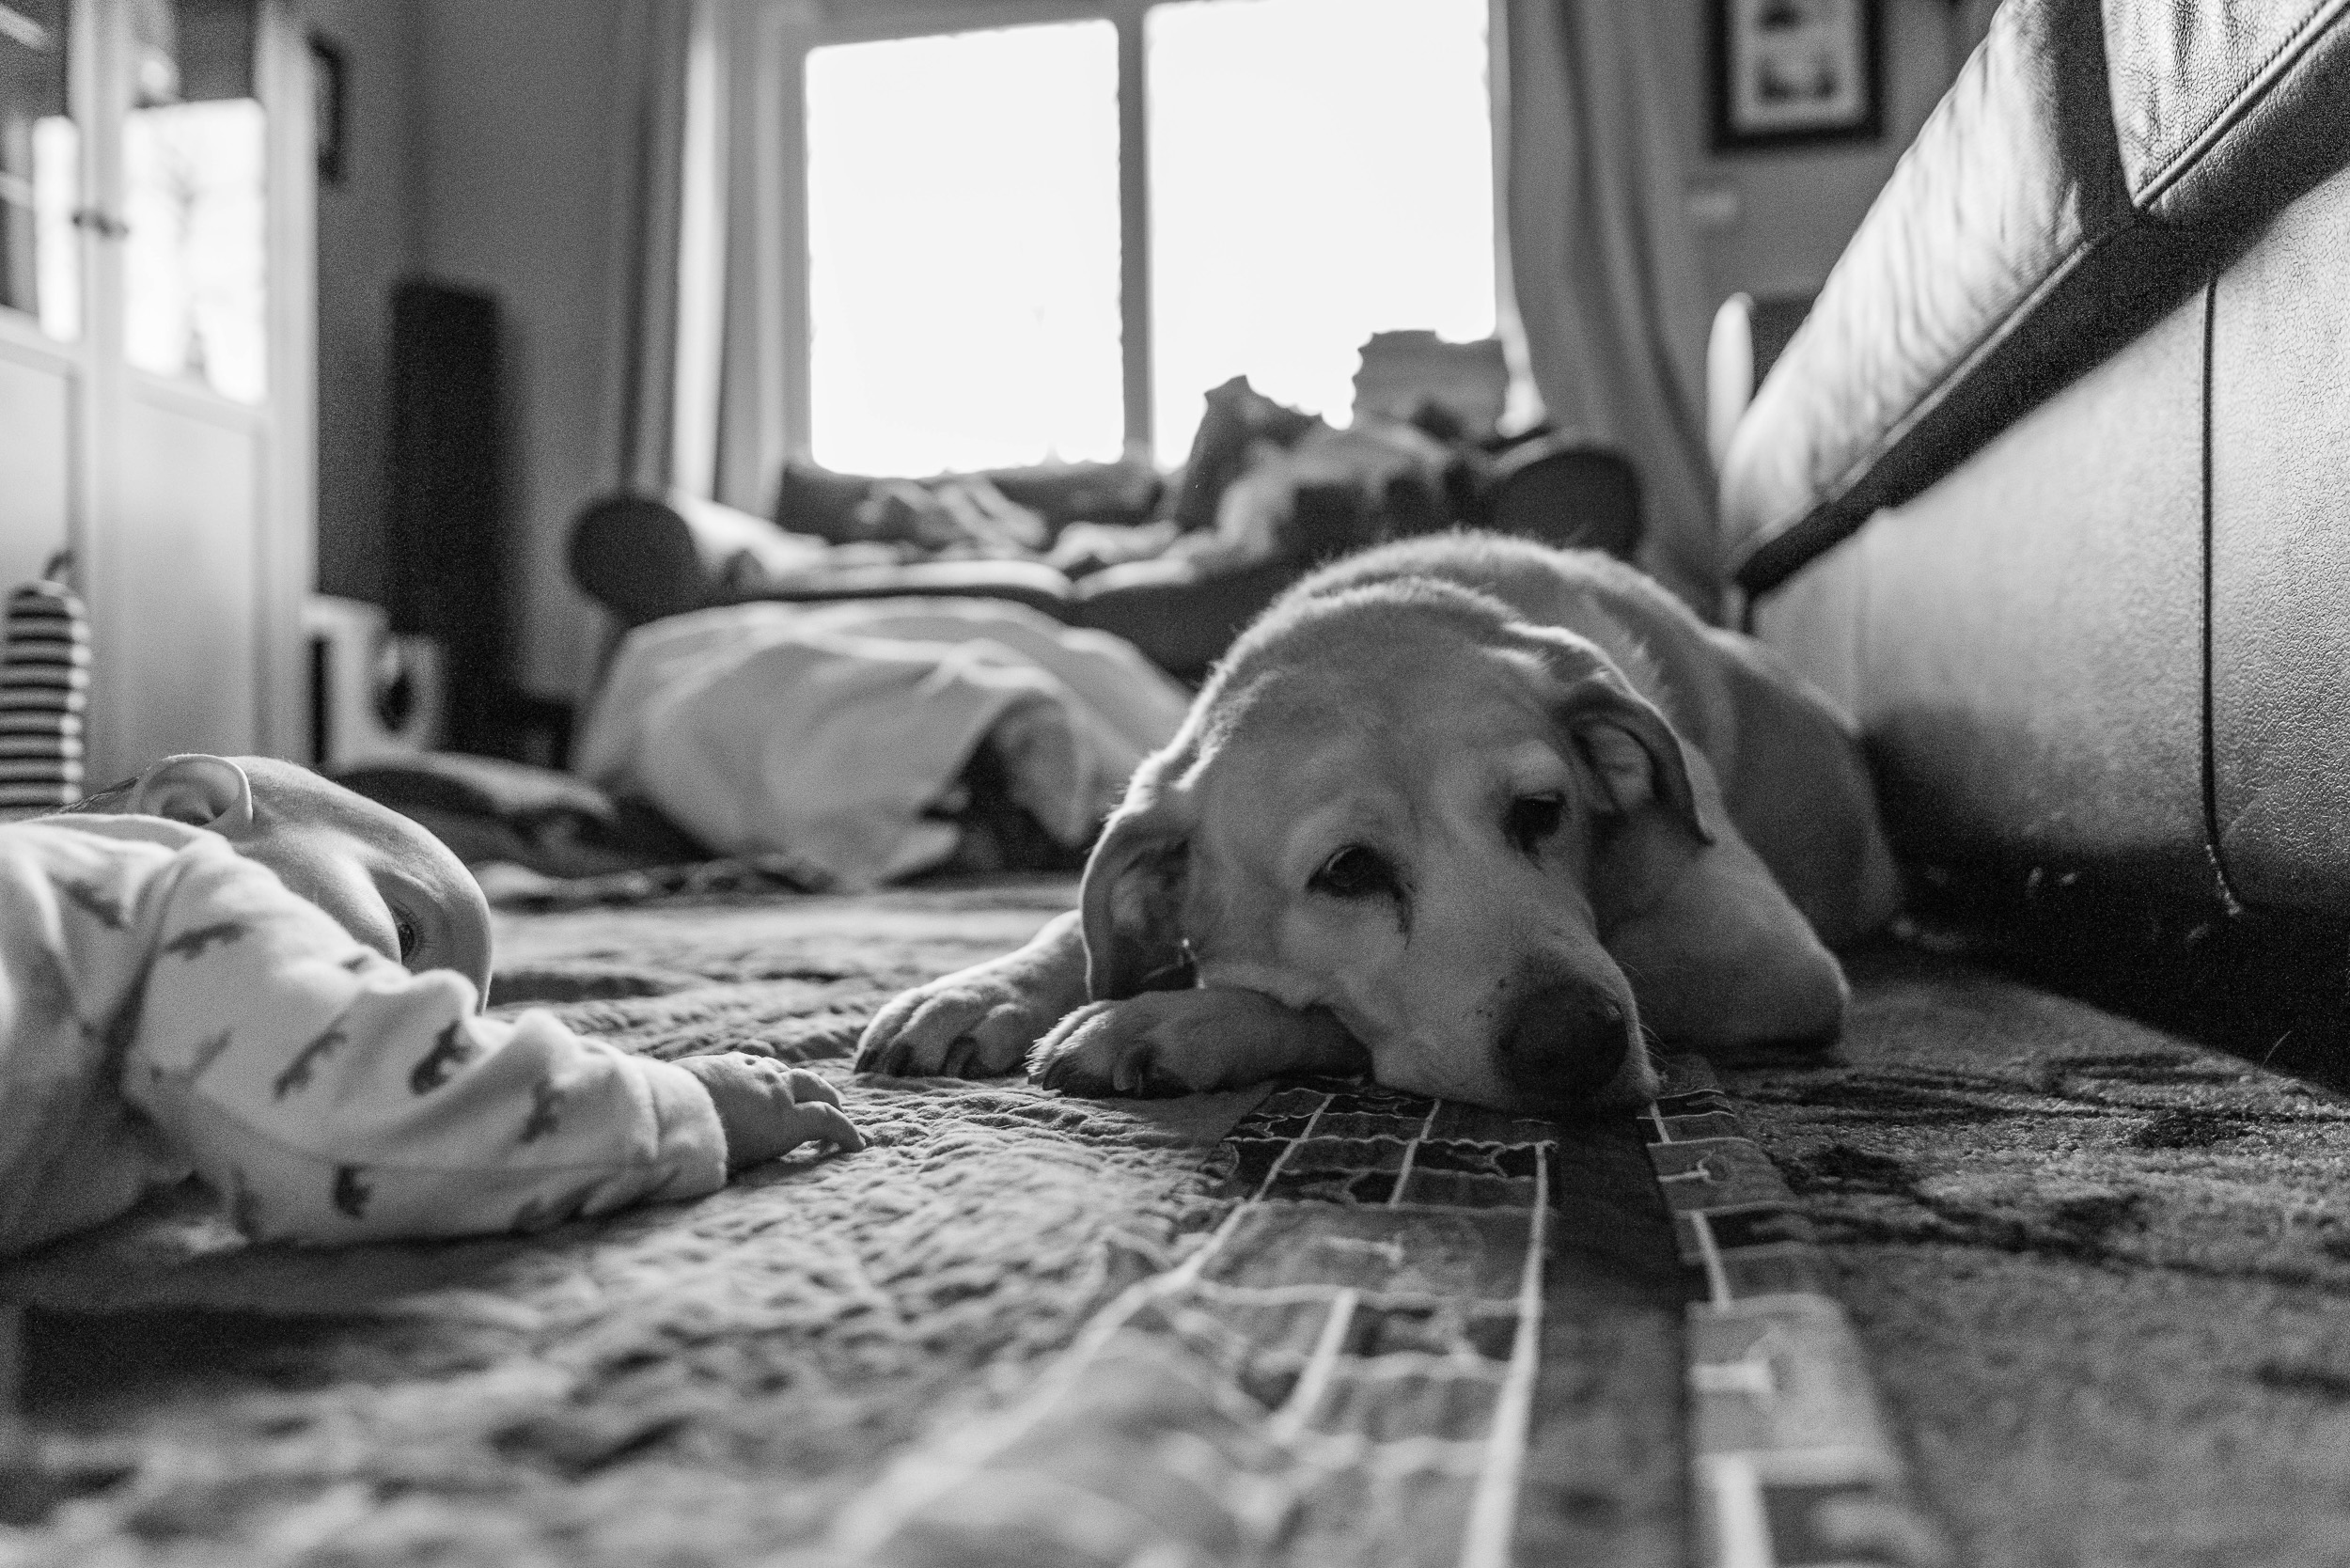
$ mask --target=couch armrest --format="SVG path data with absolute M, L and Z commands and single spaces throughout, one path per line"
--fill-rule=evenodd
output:
M 822 566 L 828 548 L 821 540 L 788 533 L 757 516 L 674 491 L 665 497 L 622 493 L 591 501 L 575 521 L 569 542 L 568 560 L 575 584 L 630 627 L 740 597 L 739 585 L 782 578 Z

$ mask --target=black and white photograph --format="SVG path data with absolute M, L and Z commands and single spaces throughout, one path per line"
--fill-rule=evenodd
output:
M 2350 1556 L 2350 6 L 2336 0 L 0 0 L 0 1568 L 2311 1568 Z
M 1872 139 L 1881 133 L 1883 119 L 1879 31 L 1883 0 L 1708 0 L 1715 31 L 1716 114 L 1714 143 L 1722 149 L 1777 147 L 1810 142 Z

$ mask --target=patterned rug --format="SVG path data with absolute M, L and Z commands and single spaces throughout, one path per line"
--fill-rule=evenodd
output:
M 25 1400 L 49 1473 L 76 1494 L 33 1529 L 0 1532 L 0 1561 L 49 1563 L 745 1563 L 814 1540 L 887 1458 L 940 1423 L 1016 1396 L 1097 1308 L 1223 1212 L 1203 1166 L 1251 1095 L 1131 1105 L 1072 1100 L 1009 1083 L 852 1084 L 847 1094 L 873 1146 L 856 1156 L 789 1157 L 696 1204 L 645 1208 L 526 1239 L 317 1251 L 245 1246 L 202 1206 L 182 1201 L 0 1272 L 0 1297 L 27 1303 Z M 835 1074 L 864 1019 L 897 986 L 1016 944 L 1069 900 L 1061 884 L 843 900 L 705 901 L 507 919 L 500 933 L 502 1001 L 548 1000 L 574 1026 L 662 1056 L 760 1043 Z
M 1890 949 L 1857 960 L 1855 1025 L 1837 1059 L 1677 1065 L 1652 1114 L 1582 1125 L 1525 1121 L 1337 1081 L 1152 1104 L 1077 1101 L 1007 1082 L 843 1082 L 872 1150 L 777 1163 L 696 1204 L 647 1209 L 529 1238 L 324 1252 L 247 1247 L 184 1194 L 89 1239 L 0 1270 L 0 1299 L 25 1305 L 26 1405 L 55 1509 L 0 1536 L 0 1563 L 76 1564 L 1935 1564 L 2330 1562 L 2350 1535 L 2349 1106 L 2122 1019 L 1941 959 Z M 644 891 L 502 917 L 500 1006 L 550 1005 L 577 1027 L 661 1056 L 755 1045 L 836 1074 L 865 1018 L 897 986 L 1011 948 L 1071 899 L 1065 882 L 843 898 Z
M 1679 1563 L 1683 1529 L 1676 1334 L 1684 1281 L 1666 1252 L 1669 1232 L 1631 1123 L 1569 1130 L 1343 1081 L 1281 1086 L 1238 1124 L 1210 1164 L 1229 1208 L 1174 1266 L 1136 1282 L 1103 1310 L 1024 1401 L 1000 1416 L 945 1433 L 896 1465 L 847 1514 L 823 1562 L 1033 1563 L 1503 1564 L 1561 1561 Z
M 0 1563 L 1401 1563 L 1683 1560 L 1680 1316 L 1688 1288 L 1635 1121 L 1566 1129 L 1334 1083 L 1145 1104 L 1077 1101 L 1011 1082 L 845 1082 L 870 1151 L 779 1162 L 696 1204 L 636 1211 L 530 1238 L 322 1251 L 245 1246 L 192 1194 L 0 1271 L 0 1299 L 24 1305 L 27 1411 L 42 1480 L 67 1496 L 42 1519 L 0 1533 Z M 846 899 L 703 897 L 503 917 L 498 1003 L 550 1005 L 575 1027 L 661 1056 L 755 1045 L 836 1073 L 865 1017 L 895 987 L 1013 947 L 1073 895 L 1059 882 Z
M 1724 1071 L 1736 1110 L 1792 1185 L 1821 1242 L 1925 1503 L 1952 1531 L 1964 1561 L 1991 1568 L 2109 1564 L 2336 1564 L 2350 1559 L 2350 1112 L 2342 1097 L 2093 1008 L 1924 953 L 1888 948 L 1850 961 L 1857 1005 L 1839 1060 Z

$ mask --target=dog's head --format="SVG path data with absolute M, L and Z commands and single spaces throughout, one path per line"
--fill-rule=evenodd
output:
M 1567 632 L 1518 622 L 1495 600 L 1444 584 L 1392 581 L 1296 604 L 1235 650 L 1178 744 L 1146 764 L 1089 863 L 1083 898 L 1090 987 L 1096 998 L 1124 996 L 1193 970 L 1203 982 L 1254 988 L 1296 1008 L 1328 1008 L 1369 1050 L 1378 1080 L 1400 1089 L 1541 1114 L 1637 1104 L 1654 1089 L 1632 985 L 1604 944 L 1611 923 L 1637 915 L 1642 886 L 1708 842 L 1681 740 L 1597 645 Z

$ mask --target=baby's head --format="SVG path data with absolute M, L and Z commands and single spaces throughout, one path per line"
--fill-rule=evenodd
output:
M 269 868 L 290 891 L 320 907 L 362 943 L 415 970 L 455 968 L 487 994 L 493 947 L 487 903 L 466 867 L 435 837 L 409 819 L 299 766 L 272 759 L 190 754 L 165 758 L 128 783 L 83 804 L 76 809 L 151 815 L 208 829 L 227 839 L 241 855 Z

